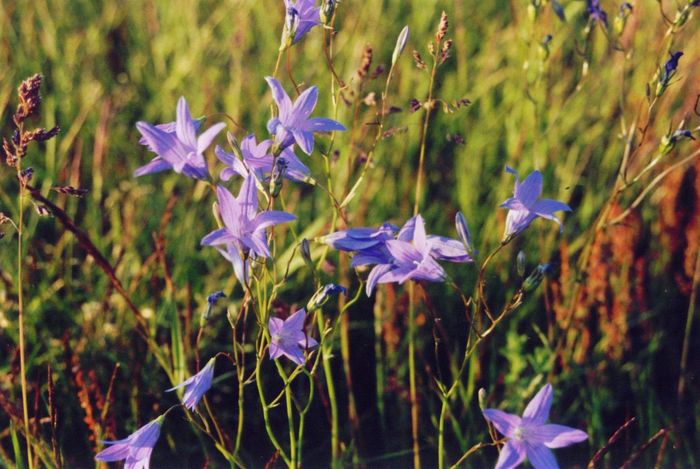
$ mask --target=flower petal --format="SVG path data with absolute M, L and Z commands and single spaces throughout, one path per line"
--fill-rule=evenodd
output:
M 122 443 L 118 443 L 99 452 L 95 457 L 96 460 L 106 462 L 118 461 L 127 458 L 129 454 L 130 449 L 128 444 Z M 109 444 L 110 442 L 105 441 L 104 443 Z M 120 441 L 126 441 L 127 439 Z
M 286 124 L 293 124 L 300 127 L 304 125 L 308 117 L 314 109 L 316 105 L 318 97 L 318 88 L 315 86 L 311 86 L 306 90 L 295 100 L 290 118 L 294 122 Z
M 485 409 L 483 412 L 484 417 L 493 424 L 496 429 L 503 435 L 507 437 L 512 437 L 515 430 L 522 422 L 522 420 L 520 416 L 509 414 L 503 411 L 496 409 Z
M 312 132 L 322 132 L 341 131 L 345 131 L 346 127 L 339 122 L 332 119 L 326 118 L 315 117 L 307 120 L 303 125 L 303 129 Z
M 288 222 L 296 220 L 296 216 L 286 212 L 280 211 L 266 211 L 258 214 L 254 219 L 253 224 L 256 230 L 264 229 L 270 226 Z
M 255 182 L 255 177 L 250 173 L 245 179 L 238 195 L 236 199 L 239 207 L 240 207 L 240 215 L 244 220 L 242 221 L 250 221 L 254 219 L 257 213 L 258 203 L 257 190 Z
M 586 432 L 566 426 L 554 424 L 545 424 L 537 427 L 536 432 L 543 442 L 548 448 L 558 448 L 567 446 L 587 440 L 588 436 Z
M 367 279 L 366 289 L 366 293 L 369 298 L 371 296 L 374 288 L 381 278 L 391 270 L 394 266 L 387 264 L 381 264 L 376 266 L 371 270 L 369 275 Z
M 516 183 L 514 194 L 515 198 L 519 199 L 523 205 L 529 208 L 535 203 L 541 194 L 542 190 L 542 174 L 538 171 L 534 171 L 521 183 Z
M 524 445 L 510 439 L 501 450 L 495 469 L 511 469 L 517 467 L 525 458 L 526 454 Z
M 223 228 L 214 231 L 205 236 L 201 241 L 200 244 L 206 246 L 218 245 L 223 244 L 227 244 L 235 241 L 235 238 L 231 235 L 227 229 Z
M 265 79 L 270 87 L 272 92 L 273 99 L 274 99 L 277 105 L 279 112 L 280 119 L 285 120 L 289 114 L 292 108 L 292 104 L 290 99 L 286 92 L 277 80 L 272 77 L 267 76 Z
M 308 155 L 310 155 L 313 151 L 314 146 L 314 142 L 313 133 L 303 130 L 294 128 L 290 130 L 294 138 L 294 139 L 299 146 L 302 151 Z
M 214 125 L 208 129 L 198 137 L 197 142 L 197 152 L 200 154 L 204 152 L 211 144 L 215 137 L 226 127 L 226 123 L 219 123 Z
M 217 186 L 216 191 L 219 204 L 219 211 L 223 221 L 226 226 L 230 230 L 240 229 L 239 225 L 240 213 L 240 208 L 238 202 L 228 190 L 222 186 Z
M 184 97 L 180 97 L 178 101 L 177 108 L 176 133 L 178 139 L 188 147 L 191 149 L 197 148 L 197 142 L 195 126 L 187 103 Z
M 558 469 L 559 467 L 552 451 L 543 445 L 534 445 L 526 444 L 525 448 L 528 459 L 535 469 Z
M 157 156 L 145 165 L 138 168 L 133 172 L 133 177 L 138 177 L 149 174 L 160 172 L 167 170 L 172 169 L 172 165 L 167 161 L 161 157 Z
M 540 425 L 545 423 L 548 419 L 552 401 L 552 386 L 548 383 L 540 389 L 534 397 L 528 404 L 523 414 L 523 419 L 526 419 L 530 423 L 538 424 Z

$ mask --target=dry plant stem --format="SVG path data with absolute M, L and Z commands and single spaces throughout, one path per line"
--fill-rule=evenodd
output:
M 605 446 L 599 449 L 594 455 L 587 465 L 587 469 L 594 469 L 596 464 L 605 454 L 610 448 L 631 425 L 633 423 L 636 421 L 636 417 L 632 417 L 629 419 L 618 428 L 608 440 Z
M 470 448 L 467 452 L 464 453 L 460 459 L 451 466 L 450 465 L 450 469 L 455 469 L 459 467 L 467 458 L 477 451 L 486 447 L 493 446 L 496 444 L 494 443 L 478 443 Z

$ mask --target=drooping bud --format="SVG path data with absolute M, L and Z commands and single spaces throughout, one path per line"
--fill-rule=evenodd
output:
M 523 291 L 527 293 L 535 290 L 540 284 L 544 278 L 549 268 L 549 264 L 539 264 L 530 274 L 524 281 L 522 285 Z
M 236 138 L 231 132 L 227 132 L 227 140 L 235 155 L 238 159 L 243 160 L 244 160 L 243 154 L 239 144 Z
M 659 147 L 659 153 L 664 156 L 670 153 L 675 147 L 678 141 L 685 139 L 692 140 L 696 140 L 690 131 L 686 129 L 678 129 L 671 134 L 662 137 Z
M 207 306 L 204 312 L 201 317 L 200 322 L 200 327 L 204 326 L 210 317 L 213 306 L 215 306 L 218 300 L 226 296 L 222 291 L 217 291 L 207 296 Z
M 274 167 L 272 168 L 270 181 L 269 186 L 269 192 L 272 197 L 277 197 L 281 190 L 283 184 L 283 180 L 286 174 L 288 166 L 288 163 L 286 159 L 281 157 L 276 160 Z
M 331 21 L 338 3 L 337 0 L 324 0 L 320 10 L 320 17 L 322 24 L 329 25 Z
M 300 252 L 303 260 L 306 265 L 311 271 L 311 272 L 315 272 L 315 267 L 312 260 L 310 249 L 310 244 L 308 239 L 304 238 L 300 244 Z
M 395 48 L 392 55 L 392 65 L 395 65 L 403 51 L 407 43 L 409 36 L 410 31 L 408 26 L 405 26 L 402 30 L 397 39 L 396 43 Z
M 517 254 L 516 261 L 516 269 L 518 274 L 521 278 L 524 277 L 525 271 L 525 264 L 526 258 L 525 254 L 522 250 Z
M 624 2 L 620 7 L 619 11 L 614 20 L 613 29 L 616 35 L 621 35 L 627 22 L 627 21 L 633 10 L 633 6 L 628 2 Z
M 280 47 L 281 51 L 285 50 L 293 44 L 300 22 L 300 17 L 298 11 L 293 7 L 288 7 L 286 12 L 283 30 Z
M 309 312 L 314 311 L 320 308 L 328 302 L 332 295 L 342 293 L 347 296 L 348 290 L 342 286 L 334 284 L 327 284 L 318 289 L 306 305 L 306 310 Z

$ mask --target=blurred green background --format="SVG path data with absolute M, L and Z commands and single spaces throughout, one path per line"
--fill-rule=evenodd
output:
M 337 9 L 332 63 L 347 86 L 338 102 L 338 119 L 351 130 L 336 136 L 331 168 L 340 199 L 350 170 L 351 185 L 377 131 L 373 124 L 397 35 L 408 24 L 412 33 L 389 89 L 388 104 L 397 108 L 384 127 L 395 131 L 380 142 L 366 183 L 347 211 L 351 226 L 403 223 L 412 213 L 423 110 L 410 113 L 410 99 L 426 100 L 429 75 L 415 66 L 410 54 L 415 48 L 428 61 L 427 47 L 443 9 L 449 15 L 453 52 L 438 72 L 434 95 L 447 103 L 467 98 L 472 104 L 447 113 L 438 105 L 431 118 L 426 155 L 427 188 L 422 211 L 430 233 L 456 237 L 452 221 L 457 209 L 465 213 L 482 256 L 494 249 L 501 239 L 506 211 L 497 208 L 512 192 L 513 178 L 503 172 L 507 163 L 524 176 L 534 169 L 544 172 L 544 196 L 571 204 L 562 235 L 552 223 L 539 220 L 495 259 L 488 269 L 487 292 L 494 309 L 504 304 L 519 284 L 514 257 L 523 250 L 529 270 L 542 261 L 555 267 L 541 288 L 487 342 L 473 361 L 452 411 L 447 440 L 451 462 L 487 435 L 475 391 L 485 387 L 491 405 L 516 413 L 549 376 L 556 390 L 552 421 L 588 430 L 590 442 L 557 452 L 561 465 L 584 464 L 630 416 L 637 419 L 598 464 L 616 468 L 662 428 L 669 432 L 642 452 L 637 467 L 655 465 L 662 439 L 661 467 L 695 467 L 700 457 L 697 324 L 690 332 L 685 391 L 678 393 L 681 355 L 697 262 L 700 228 L 700 165 L 697 158 L 671 171 L 623 222 L 595 233 L 590 230 L 611 196 L 625 148 L 625 130 L 634 129 L 636 152 L 629 172 L 634 175 L 655 156 L 662 137 L 679 126 L 693 130 L 700 122 L 692 110 L 700 93 L 698 12 L 670 36 L 656 0 L 637 1 L 621 36 L 613 31 L 619 3 L 601 0 L 611 23 L 608 30 L 588 24 L 585 1 L 562 1 L 567 21 L 560 21 L 545 1 L 534 16 L 528 1 L 344 0 Z M 233 304 L 242 297 L 229 264 L 212 249 L 200 249 L 199 240 L 214 227 L 207 187 L 169 172 L 135 179 L 130 174 L 153 157 L 138 142 L 135 121 L 164 122 L 174 121 L 177 98 L 185 95 L 194 115 L 208 115 L 207 124 L 223 120 L 239 139 L 253 131 L 262 139 L 272 103 L 264 77 L 274 69 L 284 13 L 282 0 L 160 1 L 0 0 L 0 107 L 4 136 L 9 139 L 18 83 L 35 72 L 44 75 L 40 127 L 61 126 L 61 134 L 45 145 L 32 147 L 24 164 L 35 168 L 34 183 L 72 217 L 110 261 L 138 307 L 154 327 L 154 339 L 169 354 L 171 316 L 176 313 L 187 339 L 193 337 L 208 294 L 223 288 Z M 30 212 L 26 283 L 30 396 L 45 417 L 47 364 L 53 368 L 59 405 L 58 439 L 68 467 L 91 465 L 97 433 L 124 436 L 176 399 L 161 392 L 171 384 L 134 330 L 133 316 L 103 274 L 58 221 Z M 406 386 L 405 342 L 406 288 L 392 285 L 349 311 L 350 352 L 359 422 L 342 428 L 348 461 L 371 466 L 397 466 L 409 461 L 410 423 Z M 432 388 L 434 315 L 438 315 L 449 336 L 441 361 L 460 357 L 467 328 L 460 300 L 447 286 L 430 284 L 418 317 L 422 439 L 428 467 L 435 458 L 435 419 L 440 403 Z M 6 224 L 0 244 L 0 392 L 19 403 L 15 273 L 16 237 Z M 322 28 L 315 28 L 289 52 L 292 76 L 303 87 L 317 84 L 321 94 L 315 116 L 333 116 L 331 77 L 324 58 Z M 287 205 L 300 218 L 295 229 L 310 239 L 329 232 L 332 212 L 326 194 L 312 187 L 285 185 Z M 216 454 L 182 422 L 183 431 L 167 430 L 154 455 L 154 464 L 175 457 L 185 465 L 201 467 L 204 447 L 216 465 Z M 659 173 L 697 150 L 697 143 L 683 141 L 642 180 L 620 194 L 611 211 L 620 214 Z M 645 88 L 667 57 L 667 50 L 683 50 L 678 72 L 649 115 Z M 309 427 L 307 465 L 326 465 L 327 421 L 320 405 Z M 313 292 L 308 272 L 296 269 L 280 293 L 280 307 L 304 303 Z M 246 459 L 251 466 L 263 465 L 273 454 L 259 422 L 250 417 Z M 225 425 L 235 425 L 233 378 L 223 373 L 212 400 Z M 204 338 L 203 348 L 212 353 L 231 345 L 224 308 L 219 308 Z M 0 181 L 0 210 L 12 217 L 17 213 L 17 182 L 7 166 Z M 374 370 L 376 342 L 380 343 L 387 377 L 383 414 L 377 410 Z M 474 290 L 478 266 L 458 264 L 445 267 L 465 292 Z M 0 412 L 0 465 L 13 461 L 9 412 Z M 330 252 L 327 280 L 358 283 L 335 252 Z M 373 47 L 373 67 L 384 65 L 377 77 L 361 80 L 356 73 L 367 43 Z M 154 244 L 169 201 L 173 201 L 170 222 L 164 225 L 166 275 Z M 116 363 L 120 363 L 109 413 L 101 420 L 99 410 Z M 74 199 L 49 191 L 58 184 L 90 189 L 85 199 Z M 344 409 L 347 398 L 339 349 L 334 367 Z M 496 460 L 493 447 L 468 459 L 475 468 Z M 323 161 L 318 153 L 304 159 L 316 177 L 323 180 Z M 579 272 L 576 264 L 587 244 L 591 246 L 589 267 Z M 294 88 L 283 61 L 278 77 L 289 92 Z M 672 20 L 678 5 L 664 1 L 661 7 Z M 329 137 L 320 137 L 320 148 L 328 148 Z M 259 411 L 251 393 L 251 415 Z M 185 345 L 189 364 L 194 354 Z

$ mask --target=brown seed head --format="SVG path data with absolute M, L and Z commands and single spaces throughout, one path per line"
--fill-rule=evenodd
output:
M 18 125 L 37 111 L 40 105 L 41 101 L 39 90 L 41 83 L 43 77 L 39 74 L 35 74 L 22 82 L 18 89 L 19 103 L 14 118 Z
M 366 77 L 370 69 L 373 57 L 373 50 L 371 45 L 367 44 L 364 49 L 362 60 L 361 64 L 357 72 L 359 77 L 363 79 Z
M 413 57 L 417 67 L 422 70 L 426 69 L 426 65 L 422 58 L 422 57 L 418 51 L 414 50 L 413 53 Z
M 441 15 L 440 23 L 439 24 L 438 29 L 435 36 L 436 42 L 440 43 L 444 38 L 448 31 L 449 25 L 447 14 L 443 11 Z

